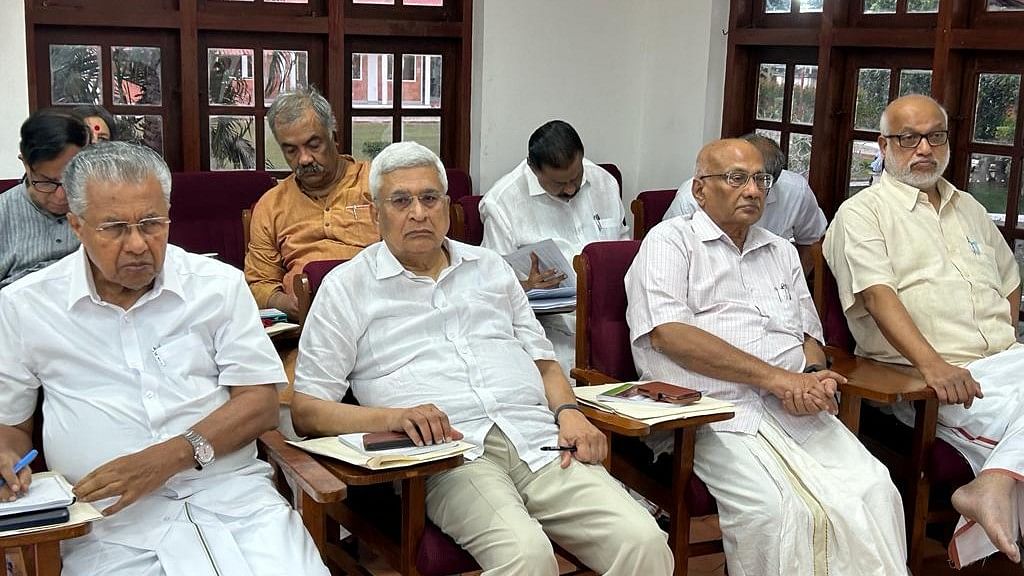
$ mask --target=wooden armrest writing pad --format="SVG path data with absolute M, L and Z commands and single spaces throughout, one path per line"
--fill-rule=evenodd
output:
M 843 391 L 850 391 L 866 399 L 884 403 L 891 403 L 903 400 L 911 401 L 935 398 L 935 392 L 925 382 L 918 371 L 912 367 L 881 362 L 849 354 L 829 347 L 828 352 L 833 358 L 832 369 L 846 377 L 849 381 L 839 389 Z

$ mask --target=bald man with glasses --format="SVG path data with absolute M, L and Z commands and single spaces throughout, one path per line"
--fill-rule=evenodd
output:
M 879 145 L 886 158 L 881 181 L 844 202 L 825 236 L 824 253 L 837 281 L 841 302 L 860 356 L 916 367 L 940 400 L 937 435 L 958 449 L 979 477 L 953 495 L 953 503 L 963 515 L 949 555 L 956 566 L 966 565 L 999 550 L 1016 561 L 1021 557 L 1016 543 L 1022 532 L 1016 499 L 1024 496 L 1024 431 L 1015 425 L 1024 415 L 1024 389 L 1018 384 L 1024 367 L 1024 347 L 1017 343 L 1017 319 L 1020 306 L 1020 273 L 1012 252 L 982 204 L 941 177 L 950 159 L 947 112 L 929 96 L 911 95 L 892 101 L 881 116 Z M 916 415 L 909 402 L 895 406 L 897 418 L 913 427 Z
M 80 244 L 67 223 L 68 202 L 61 181 L 64 167 L 90 139 L 87 127 L 71 115 L 55 109 L 43 109 L 32 114 L 23 124 L 20 131 L 19 158 L 24 166 L 25 176 L 22 182 L 0 195 L 0 289 L 28 274 L 47 266 L 76 250 Z

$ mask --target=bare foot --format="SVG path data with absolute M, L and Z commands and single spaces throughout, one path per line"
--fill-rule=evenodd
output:
M 1020 551 L 1016 544 L 1018 537 L 1014 530 L 1017 513 L 1014 489 L 1016 481 L 1013 477 L 995 472 L 982 474 L 969 483 L 956 490 L 951 498 L 954 506 L 965 518 L 976 521 L 984 530 L 995 547 L 1017 564 L 1021 561 Z

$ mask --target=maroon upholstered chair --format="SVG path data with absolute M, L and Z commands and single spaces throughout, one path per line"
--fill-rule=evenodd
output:
M 623 278 L 641 246 L 639 240 L 590 243 L 573 261 L 577 275 L 577 306 L 576 367 L 571 371 L 578 384 L 598 384 L 607 382 L 636 380 L 637 374 L 631 352 L 629 327 L 626 320 L 627 297 Z M 692 473 L 694 444 L 696 427 L 676 428 L 676 442 L 672 458 L 664 456 L 652 465 L 653 453 L 637 438 L 613 436 L 610 472 L 627 485 L 670 513 L 669 541 L 676 557 L 676 574 L 686 574 L 688 558 L 722 552 L 722 541 L 689 543 L 690 517 L 717 514 L 717 506 L 705 484 Z M 663 423 L 651 427 L 651 432 L 661 430 L 657 427 Z
M 297 320 L 299 324 L 304 324 L 316 292 L 326 275 L 337 266 L 347 260 L 331 259 L 329 260 L 320 260 L 308 262 L 303 268 L 302 272 L 294 277 L 293 291 L 298 301 L 299 316 Z
M 462 197 L 469 196 L 473 194 L 471 178 L 468 173 L 460 169 L 446 168 L 446 173 L 448 181 L 448 195 L 451 199 L 453 203 Z
M 621 197 L 623 193 L 622 186 L 622 175 L 619 169 L 616 164 L 612 163 L 600 163 L 598 165 L 614 177 L 619 187 L 620 197 Z
M 465 196 L 452 201 L 451 206 L 451 226 L 450 237 L 464 243 L 480 246 L 482 242 L 484 233 L 482 221 L 480 215 L 479 205 L 483 196 Z
M 633 235 L 634 240 L 642 240 L 649 230 L 662 221 L 664 216 L 675 197 L 676 189 L 664 189 L 660 190 L 652 190 L 641 192 L 632 202 L 630 208 L 634 216 Z
M 203 253 L 217 253 L 220 260 L 240 268 L 244 266 L 245 245 L 243 232 L 239 217 L 243 210 L 251 207 L 265 192 L 276 184 L 276 180 L 267 172 L 240 171 L 172 173 L 171 223 L 169 242 L 192 252 Z
M 855 356 L 853 352 L 855 344 L 840 303 L 836 283 L 822 255 L 820 243 L 813 250 L 815 278 L 813 289 L 816 305 L 823 324 L 828 353 L 833 358 L 833 369 L 847 377 L 849 381 L 842 389 L 840 419 L 889 468 L 902 492 L 908 536 L 909 565 L 913 573 L 920 574 L 924 556 L 924 540 L 930 525 L 936 529 L 933 535 L 942 541 L 950 539 L 958 514 L 951 508 L 950 497 L 954 491 L 974 478 L 971 467 L 957 450 L 936 435 L 938 404 L 934 391 L 926 385 L 918 372 L 912 368 L 882 363 Z M 862 400 L 885 404 L 906 400 L 914 402 L 916 414 L 915 428 L 911 429 Z
M 0 179 L 0 193 L 2 193 L 22 182 L 22 178 L 16 179 Z

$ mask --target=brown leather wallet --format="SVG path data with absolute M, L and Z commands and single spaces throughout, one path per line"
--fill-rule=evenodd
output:
M 654 381 L 639 385 L 637 389 L 639 393 L 655 401 L 670 403 L 678 405 L 686 405 L 700 400 L 702 395 L 700 391 L 660 381 Z
M 363 448 L 367 451 L 373 451 L 389 449 L 413 447 L 415 444 L 411 438 L 404 432 L 376 432 L 374 433 L 368 433 L 363 436 Z

